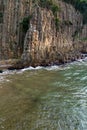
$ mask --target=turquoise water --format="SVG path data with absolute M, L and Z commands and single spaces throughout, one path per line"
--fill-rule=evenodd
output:
M 31 67 L 29 68 L 18 71 L 5 71 L 4 73 L 0 74 L 0 130 L 87 130 L 87 61 L 85 60 L 86 61 L 81 61 L 75 62 L 71 64 L 66 64 L 68 65 L 57 67 L 59 66 L 55 66 L 44 68 L 38 67 L 35 69 Z

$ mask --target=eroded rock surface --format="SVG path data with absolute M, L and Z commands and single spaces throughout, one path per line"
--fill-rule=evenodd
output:
M 58 64 L 67 62 L 75 60 L 79 58 L 81 58 L 81 52 L 87 52 L 87 43 L 85 39 L 86 39 L 87 35 L 87 27 L 86 23 L 84 26 L 83 21 L 83 17 L 78 10 L 77 12 L 74 7 L 64 2 L 58 1 L 56 1 L 56 5 L 60 8 L 56 15 L 56 19 L 51 9 L 45 8 L 43 8 L 39 6 L 40 5 L 34 3 L 33 4 L 31 0 L 1 0 L 0 3 L 0 60 L 16 59 L 20 59 L 20 63 L 24 66 L 33 65 L 33 66 L 42 65 Z M 56 20 L 57 18 L 57 25 L 55 24 Z M 18 62 L 18 66 L 20 66 L 19 64 Z

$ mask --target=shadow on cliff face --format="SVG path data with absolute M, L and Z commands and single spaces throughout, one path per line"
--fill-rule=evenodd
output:
M 21 55 L 23 52 L 24 46 L 24 42 L 27 32 L 29 29 L 30 25 L 30 21 L 32 17 L 32 15 L 27 15 L 29 16 L 24 17 L 20 23 L 19 26 L 19 33 L 20 31 L 19 36 L 19 44 Z

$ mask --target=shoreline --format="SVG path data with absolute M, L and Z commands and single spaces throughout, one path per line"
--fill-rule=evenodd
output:
M 3 73 L 4 70 L 20 70 L 26 68 L 31 67 L 35 68 L 39 66 L 43 67 L 47 67 L 56 66 L 54 65 L 58 66 L 65 65 L 69 63 L 73 63 L 74 61 L 78 61 L 82 59 L 83 61 L 87 56 L 87 54 L 82 54 L 82 58 L 77 59 L 72 61 L 73 60 L 69 61 L 68 61 L 64 63 L 58 63 L 54 62 L 47 64 L 46 63 L 42 64 L 31 65 L 27 64 L 24 65 L 22 62 L 19 61 L 21 60 L 15 59 L 4 60 L 0 61 L 0 73 Z

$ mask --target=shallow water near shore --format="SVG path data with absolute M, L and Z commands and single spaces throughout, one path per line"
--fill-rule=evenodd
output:
M 12 71 L 4 71 L 4 72 L 0 74 L 0 130 L 87 130 L 87 59 L 83 60 L 69 64 L 64 65 L 66 66 L 60 66 L 45 67 L 47 68 L 41 67 L 37 67 L 35 68 L 31 67 L 17 71 L 16 70 Z

